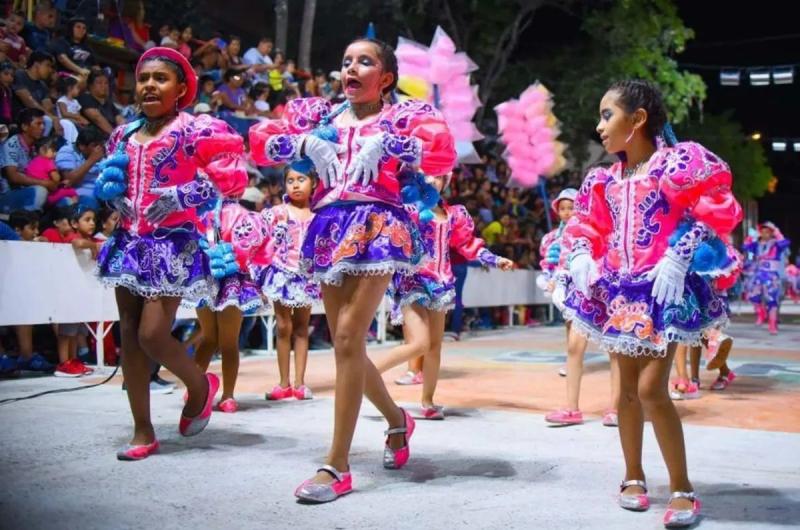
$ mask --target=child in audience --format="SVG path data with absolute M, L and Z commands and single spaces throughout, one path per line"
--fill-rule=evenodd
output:
M 81 115 L 81 105 L 78 100 L 82 90 L 81 84 L 79 80 L 70 76 L 59 78 L 58 86 L 60 95 L 57 101 L 58 116 L 63 119 L 67 119 L 71 121 L 78 127 L 84 127 L 89 125 L 89 121 Z
M 21 210 L 10 213 L 9 223 L 10 227 L 14 230 L 19 237 L 19 240 L 31 242 L 36 241 L 46 241 L 46 239 L 39 235 L 39 217 L 38 213 L 34 211 Z
M 57 151 L 57 140 L 53 137 L 47 137 L 39 140 L 36 143 L 37 156 L 31 160 L 26 169 L 26 173 L 31 177 L 40 180 L 49 180 L 59 184 L 59 188 L 49 193 L 47 199 L 47 205 L 70 206 L 77 202 L 77 193 L 73 188 L 69 187 L 66 182 L 62 181 L 61 176 L 55 165 L 55 159 Z
M 119 224 L 120 216 L 119 212 L 109 208 L 103 208 L 97 213 L 98 220 L 97 224 L 99 229 L 94 236 L 95 240 L 102 241 L 106 241 L 113 233 Z
M 76 236 L 74 231 L 70 223 L 70 209 L 65 207 L 58 207 L 53 212 L 51 219 L 53 225 L 42 232 L 42 237 L 47 241 L 53 243 L 70 243 Z

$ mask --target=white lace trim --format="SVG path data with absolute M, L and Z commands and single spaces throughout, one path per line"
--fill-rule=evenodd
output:
M 209 286 L 209 280 L 204 278 L 199 280 L 188 286 L 164 286 L 156 287 L 140 284 L 137 277 L 130 275 L 120 275 L 122 276 L 108 277 L 99 276 L 99 279 L 104 286 L 112 288 L 120 287 L 124 287 L 136 295 L 151 299 L 162 297 L 179 297 L 184 299 L 190 303 L 198 303 L 209 296 L 214 291 Z
M 242 313 L 261 308 L 263 304 L 259 298 L 255 298 L 245 304 L 241 304 L 238 299 L 226 299 L 221 305 L 209 304 L 209 307 L 215 312 L 220 312 L 229 307 L 237 307 Z
M 714 329 L 723 330 L 729 323 L 728 315 L 723 315 L 701 328 L 691 332 L 673 327 L 666 328 L 662 333 L 663 341 L 657 345 L 650 341 L 641 339 L 628 335 L 614 337 L 604 334 L 598 329 L 576 317 L 575 311 L 570 308 L 565 308 L 564 319 L 571 323 L 572 327 L 584 336 L 598 345 L 603 352 L 610 353 L 616 353 L 630 357 L 648 357 L 661 358 L 666 357 L 668 344 L 674 342 L 691 346 L 702 346 L 701 340 L 707 331 Z
M 341 286 L 345 275 L 356 276 L 378 276 L 392 274 L 410 275 L 416 272 L 419 267 L 408 262 L 392 261 L 377 263 L 358 263 L 340 262 L 323 272 L 313 272 L 313 280 L 322 284 L 337 286 Z
M 305 299 L 301 300 L 293 299 L 291 300 L 280 297 L 272 297 L 267 294 L 265 290 L 262 290 L 268 299 L 272 303 L 279 303 L 286 307 L 293 308 L 297 308 L 312 307 L 316 301 L 310 297 L 304 297 Z

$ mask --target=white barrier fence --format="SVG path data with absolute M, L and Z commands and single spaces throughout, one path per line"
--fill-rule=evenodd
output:
M 90 257 L 88 251 L 76 251 L 69 245 L 61 244 L 0 241 L 0 322 L 1 326 L 32 324 L 97 322 L 97 327 L 89 329 L 98 341 L 98 365 L 102 369 L 103 358 L 102 339 L 111 327 L 104 327 L 103 322 L 117 321 L 119 317 L 113 290 L 104 287 L 93 275 L 95 263 Z M 516 271 L 506 272 L 469 267 L 463 294 L 464 307 L 509 306 L 509 322 L 513 322 L 513 305 L 549 305 L 549 301 L 536 286 L 535 281 L 538 271 Z M 274 326 L 273 308 L 269 305 L 257 315 L 266 320 L 267 342 L 272 349 Z M 386 336 L 386 299 L 378 311 L 378 340 L 383 341 Z M 193 310 L 180 308 L 176 318 L 196 318 Z M 322 303 L 313 308 L 312 314 L 324 314 Z

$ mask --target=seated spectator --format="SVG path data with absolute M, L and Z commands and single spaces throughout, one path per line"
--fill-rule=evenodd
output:
M 161 35 L 160 46 L 170 48 L 175 50 L 179 50 L 180 30 L 177 26 L 164 25 L 161 29 L 159 33 Z
M 86 20 L 77 16 L 68 22 L 65 36 L 56 40 L 51 44 L 50 49 L 57 61 L 57 67 L 58 71 L 79 76 L 85 81 L 95 63 L 93 55 L 86 42 L 88 34 Z
M 8 225 L 14 230 L 17 240 L 30 242 L 41 241 L 47 241 L 39 235 L 39 214 L 34 211 L 19 210 L 10 213 Z
M 250 65 L 246 64 L 240 54 L 241 52 L 241 37 L 231 34 L 225 47 L 221 52 L 220 67 L 223 71 L 230 69 L 243 73 L 250 69 Z
M 75 236 L 70 242 L 75 250 L 89 250 L 93 259 L 95 259 L 103 243 L 101 240 L 95 238 L 96 224 L 96 213 L 94 209 L 79 206 L 71 209 L 70 220 L 70 224 Z
M 267 101 L 270 96 L 270 86 L 263 83 L 256 83 L 250 90 L 248 94 L 248 106 L 251 107 L 249 113 L 264 118 L 270 118 L 274 115 L 271 112 L 269 103 Z
M 216 84 L 212 76 L 208 75 L 199 76 L 198 85 L 198 90 L 197 103 L 207 104 L 214 113 L 219 104 L 219 94 L 216 89 Z
M 25 41 L 19 34 L 25 23 L 25 19 L 21 14 L 15 13 L 11 13 L 6 19 L 6 26 L 0 29 L 0 52 L 4 54 L 9 61 L 18 67 L 24 67 L 27 61 L 27 57 L 31 51 L 26 44 Z
M 482 230 L 481 235 L 488 247 L 492 247 L 501 244 L 505 243 L 505 237 L 511 221 L 510 217 L 507 213 L 502 215 L 499 221 L 494 221 L 490 223 Z
M 26 23 L 22 31 L 21 35 L 25 40 L 29 48 L 34 51 L 46 51 L 52 38 L 52 33 L 56 25 L 56 19 L 57 13 L 56 9 L 45 2 L 41 2 L 36 7 L 34 13 L 34 18 L 32 23 Z
M 243 57 L 243 62 L 250 66 L 250 71 L 255 82 L 269 83 L 269 71 L 274 69 L 273 61 L 269 55 L 273 48 L 273 40 L 267 37 L 262 37 L 259 41 L 257 46 L 248 50 Z
M 96 70 L 90 74 L 88 81 L 88 91 L 79 97 L 79 102 L 81 106 L 81 113 L 89 122 L 103 132 L 106 136 L 110 135 L 114 128 L 119 125 L 125 123 L 120 113 L 112 102 L 109 91 L 109 80 L 106 73 L 102 71 Z
M 18 127 L 20 132 L 7 140 L 2 147 L 2 172 L 4 178 L 0 178 L 0 211 L 7 213 L 13 210 L 38 210 L 42 208 L 49 192 L 57 189 L 57 184 L 47 181 L 40 181 L 27 175 L 26 169 L 34 154 L 34 145 L 43 135 L 44 129 L 43 112 L 38 109 L 23 109 L 18 116 Z
M 128 122 L 132 121 L 138 117 L 139 111 L 133 100 L 133 91 L 129 89 L 120 89 L 118 92 L 118 100 L 113 102 L 124 122 Z
M 14 81 L 14 74 L 15 70 L 13 65 L 9 61 L 0 63 L 0 123 L 6 125 L 10 125 L 13 121 L 14 96 L 12 88 Z
M 42 233 L 43 238 L 52 243 L 70 243 L 76 236 L 74 231 L 70 223 L 70 217 L 72 212 L 72 208 L 58 207 L 51 211 L 50 219 L 53 226 L 45 229 Z
M 95 239 L 99 241 L 105 241 L 109 239 L 118 226 L 120 219 L 120 214 L 116 210 L 109 208 L 103 208 L 98 211 L 98 219 L 97 224 L 99 229 L 94 236 Z
M 269 84 L 272 91 L 276 93 L 282 91 L 284 86 L 284 82 L 283 73 L 286 67 L 284 54 L 280 51 L 276 51 L 273 61 L 274 68 L 268 72 Z
M 77 202 L 77 194 L 67 183 L 63 182 L 60 174 L 56 167 L 54 160 L 56 156 L 57 148 L 55 139 L 51 137 L 46 137 L 36 141 L 36 155 L 29 163 L 26 169 L 26 173 L 31 177 L 38 180 L 53 182 L 57 184 L 57 189 L 49 192 L 47 200 L 47 205 L 71 206 Z
M 146 13 L 144 3 L 140 0 L 123 2 L 121 17 L 123 38 L 128 46 L 138 52 L 142 52 L 156 45 L 150 38 L 150 25 L 146 23 Z
M 85 127 L 91 123 L 81 114 L 81 106 L 78 99 L 82 91 L 81 83 L 77 78 L 70 76 L 60 78 L 58 83 L 60 96 L 56 103 L 59 118 L 68 120 L 72 122 L 77 126 Z
M 55 109 L 51 99 L 48 84 L 53 72 L 54 59 L 48 52 L 34 51 L 28 59 L 27 69 L 16 71 L 13 88 L 16 99 L 18 109 L 26 108 L 39 110 L 44 113 L 45 129 L 44 134 L 49 135 L 51 126 L 58 136 L 63 136 L 63 129 L 55 113 Z
M 242 88 L 243 82 L 243 78 L 241 74 L 233 70 L 226 70 L 223 76 L 223 84 L 219 87 L 218 92 L 220 101 L 219 110 L 233 112 L 240 111 L 244 112 L 246 109 L 246 91 Z
M 94 208 L 99 206 L 94 196 L 95 181 L 99 173 L 97 165 L 105 156 L 104 137 L 101 132 L 94 128 L 87 128 L 80 131 L 74 144 L 66 144 L 59 149 L 55 161 L 56 166 L 61 173 L 63 178 L 70 186 L 74 188 L 78 196 L 78 204 Z

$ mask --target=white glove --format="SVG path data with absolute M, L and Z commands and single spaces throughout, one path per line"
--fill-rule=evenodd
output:
M 659 261 L 654 268 L 647 273 L 647 279 L 654 282 L 651 294 L 655 299 L 658 304 L 669 305 L 682 301 L 686 275 L 689 267 L 689 262 L 685 262 L 679 259 L 670 248 L 666 253 Z
M 590 297 L 590 286 L 598 279 L 599 275 L 596 263 L 588 253 L 580 253 L 572 257 L 569 263 L 569 272 L 576 289 L 582 293 L 585 297 Z
M 339 183 L 343 176 L 342 166 L 338 158 L 338 153 L 342 152 L 343 146 L 334 143 L 317 137 L 313 135 L 304 135 L 302 151 L 304 155 L 310 158 L 316 169 L 319 178 L 327 188 L 333 186 Z
M 552 302 L 559 310 L 563 312 L 565 308 L 566 292 L 565 286 L 561 283 L 557 283 L 552 293 Z
M 133 220 L 134 216 L 134 211 L 133 204 L 131 200 L 124 196 L 120 196 L 109 202 L 115 210 L 120 214 L 121 218 L 129 220 Z
M 377 179 L 379 171 L 379 163 L 383 155 L 383 134 L 378 134 L 367 137 L 360 137 L 355 140 L 355 143 L 360 146 L 360 150 L 353 160 L 347 172 L 350 182 L 355 184 L 359 183 L 364 186 Z
M 535 282 L 537 287 L 543 291 L 547 292 L 549 284 L 550 279 L 548 274 L 544 273 L 541 273 L 537 275 Z

